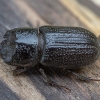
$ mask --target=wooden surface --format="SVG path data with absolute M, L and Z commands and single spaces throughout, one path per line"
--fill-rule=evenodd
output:
M 0 43 L 2 40 L 2 38 L 5 32 L 6 32 L 6 28 L 11 29 L 18 27 L 35 27 L 45 25 L 50 25 L 77 26 L 84 27 L 90 30 L 96 34 L 97 36 L 100 35 L 100 18 L 97 10 L 97 14 L 93 8 L 91 11 L 91 6 L 87 4 L 87 6 L 85 6 L 86 0 L 81 0 L 81 2 L 78 1 L 80 0 L 0 0 Z M 66 92 L 61 89 L 56 88 L 50 86 L 46 84 L 41 75 L 36 68 L 32 68 L 26 72 L 21 75 L 15 76 L 13 75 L 11 69 L 12 71 L 15 67 L 14 66 L 10 66 L 4 63 L 2 59 L 0 59 L 0 100 L 100 100 L 100 82 L 93 82 L 87 83 L 76 80 L 72 75 L 69 75 L 61 71 L 54 69 L 53 72 L 51 68 L 45 70 L 50 78 L 60 84 L 69 87 L 71 90 L 71 92 Z M 91 68 L 91 66 L 78 71 L 80 74 L 94 78 L 99 78 L 100 80 L 100 60 L 98 60 Z M 93 5 L 95 7 L 96 5 L 91 2 Z M 99 6 L 98 9 L 100 10 Z

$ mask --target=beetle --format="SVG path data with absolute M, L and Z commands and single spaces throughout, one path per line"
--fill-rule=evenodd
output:
M 67 69 L 69 73 L 71 73 L 81 79 L 87 81 L 93 80 L 96 81 L 100 81 L 100 80 L 96 79 L 91 79 L 77 74 L 71 71 L 70 70 L 70 69 L 74 69 L 81 68 L 85 66 L 90 65 L 96 61 L 99 57 L 100 53 L 100 46 L 98 39 L 93 33 L 86 29 L 78 27 L 74 27 L 54 26 L 41 26 L 43 27 L 39 27 L 39 31 L 37 28 L 17 28 L 10 30 L 7 31 L 4 36 L 4 39 L 0 45 L 0 54 L 5 63 L 12 65 L 17 66 L 15 70 L 12 72 L 15 74 L 19 74 L 25 71 L 31 67 L 33 67 L 38 63 L 40 63 L 45 66 L 48 67 L 62 68 Z M 44 77 L 51 85 L 57 86 L 59 86 L 54 83 L 52 85 L 52 81 L 49 80 L 42 69 L 39 69 L 39 70 Z

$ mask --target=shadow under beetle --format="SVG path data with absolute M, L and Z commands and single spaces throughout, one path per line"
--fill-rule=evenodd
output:
M 68 72 L 74 75 L 80 79 L 86 81 L 92 81 L 90 80 L 96 81 L 100 81 L 99 79 L 90 79 L 90 78 L 79 75 L 77 73 L 70 71 L 70 69 L 74 69 L 81 68 L 85 66 L 89 65 L 95 62 L 99 57 L 100 52 L 100 48 L 98 39 L 94 34 L 87 30 L 83 28 L 76 27 L 72 27 L 54 26 L 43 26 L 39 28 L 39 33 L 37 28 L 17 28 L 10 30 L 7 31 L 4 36 L 4 39 L 0 45 L 0 54 L 5 63 L 12 65 L 17 66 L 15 70 L 13 72 L 14 74 L 18 74 L 23 72 L 30 68 L 30 67 L 34 67 L 37 63 L 41 63 L 43 65 L 47 67 L 51 67 L 62 68 L 67 69 Z M 44 78 L 50 85 L 60 87 L 65 87 L 55 83 L 47 77 L 43 69 L 41 68 L 39 68 L 39 70 L 43 76 Z M 67 88 L 67 87 L 65 88 L 69 90 L 71 90 Z

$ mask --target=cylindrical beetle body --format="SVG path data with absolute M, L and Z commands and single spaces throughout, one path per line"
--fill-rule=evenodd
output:
M 57 67 L 61 68 L 63 67 L 67 69 L 71 69 L 81 67 L 92 64 L 93 63 L 98 59 L 100 51 L 99 43 L 96 36 L 94 34 L 87 30 L 82 28 L 76 27 L 70 27 L 52 26 L 43 26 L 39 28 L 39 32 L 38 34 L 38 29 L 26 28 L 20 28 L 11 30 L 6 33 L 4 37 L 5 39 L 1 44 L 1 53 L 2 57 L 6 63 L 13 65 L 27 67 L 31 66 L 35 66 L 37 63 L 41 63 L 43 65 L 53 67 Z
M 40 63 L 46 66 L 60 67 L 64 67 L 68 69 L 76 68 L 81 67 L 92 64 L 93 63 L 97 60 L 100 52 L 99 50 L 100 50 L 99 44 L 97 38 L 94 34 L 87 30 L 82 28 L 76 27 L 61 27 L 55 26 L 51 27 L 47 26 L 42 26 L 44 27 L 40 27 L 40 32 L 43 36 L 44 44 L 41 60 L 40 58 Z

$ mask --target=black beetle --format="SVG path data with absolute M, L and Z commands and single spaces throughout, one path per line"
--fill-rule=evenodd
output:
M 12 65 L 17 66 L 16 70 L 14 70 L 14 74 L 18 74 L 22 72 L 27 70 L 29 67 L 33 67 L 38 63 L 40 63 L 45 66 L 50 67 L 62 68 L 69 69 L 74 69 L 81 68 L 85 66 L 89 65 L 93 63 L 99 58 L 100 50 L 99 42 L 96 36 L 91 32 L 83 28 L 76 27 L 72 27 L 54 26 L 43 26 L 39 28 L 39 33 L 37 28 L 17 28 L 10 30 L 9 30 L 5 33 L 4 38 L 6 40 L 3 40 L 0 46 L 0 52 L 1 56 L 4 60 L 5 63 Z M 81 76 L 79 76 L 72 72 L 72 74 L 73 74 L 84 80 L 94 80 Z M 46 79 L 47 79 L 44 72 L 40 69 L 40 71 Z M 72 71 L 67 70 L 70 72 Z

